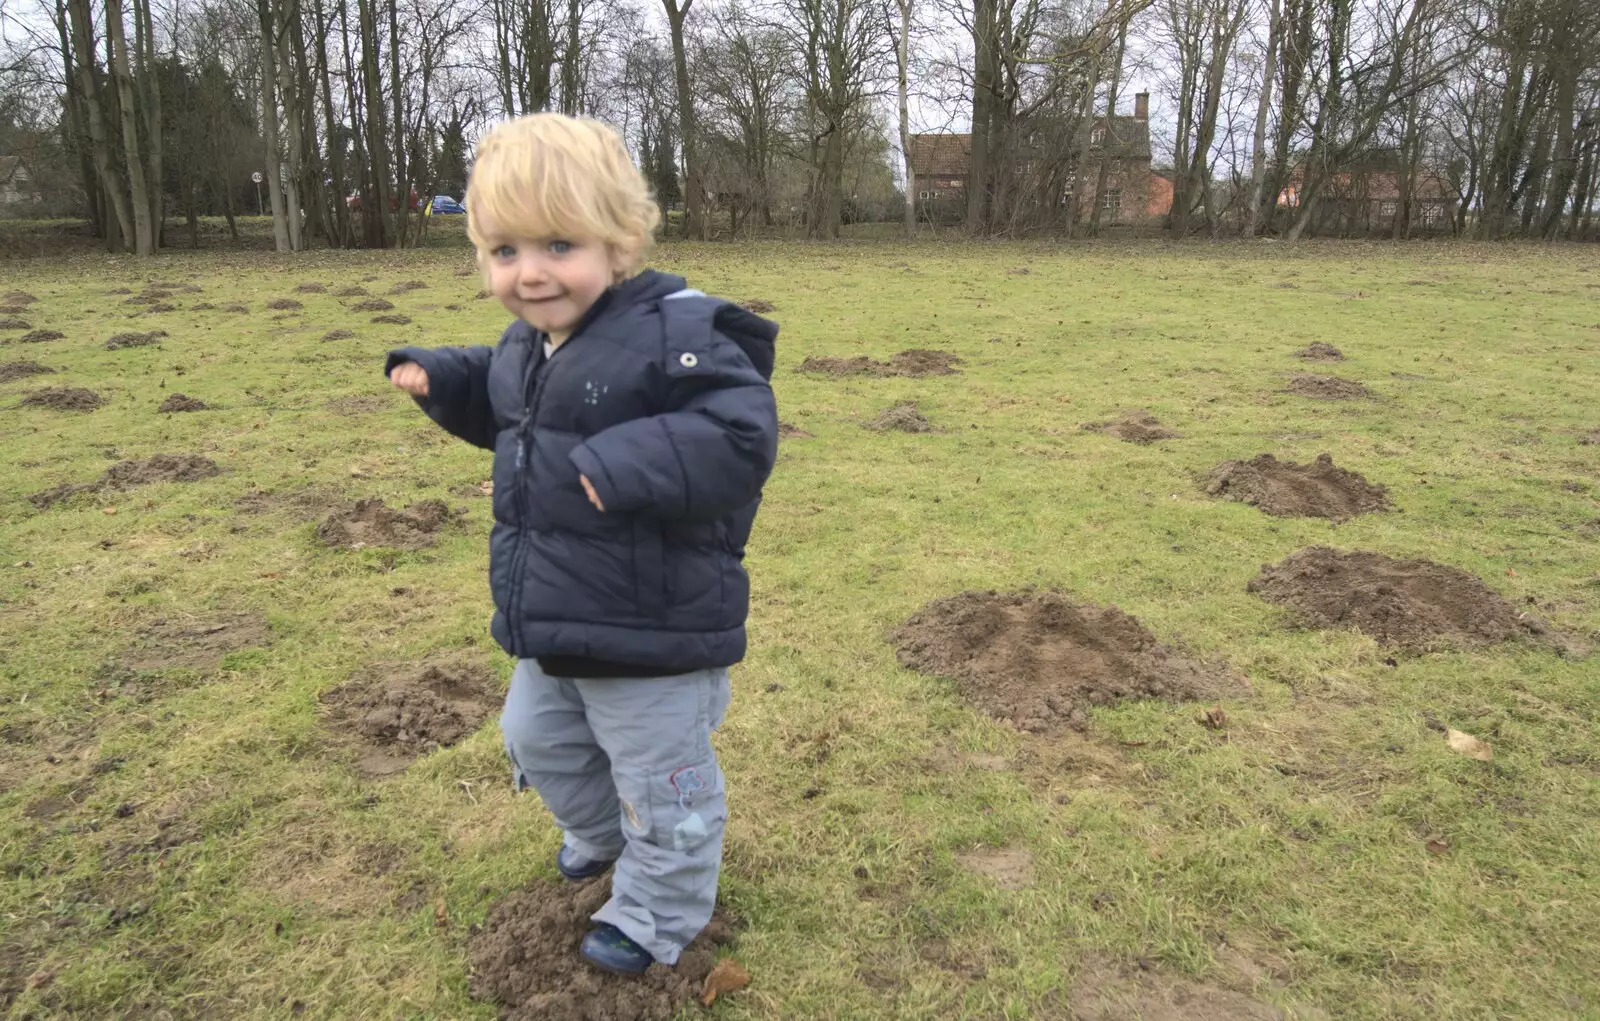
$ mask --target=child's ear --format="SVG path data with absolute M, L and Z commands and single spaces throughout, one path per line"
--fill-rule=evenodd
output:
M 615 244 L 610 244 L 608 248 L 609 263 L 614 284 L 618 283 L 632 275 L 631 266 L 632 260 L 630 254 Z

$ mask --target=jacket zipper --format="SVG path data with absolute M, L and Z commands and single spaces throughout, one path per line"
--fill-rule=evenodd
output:
M 507 611 L 507 627 L 514 637 L 519 635 L 520 606 L 522 595 L 531 508 L 527 496 L 528 489 L 531 484 L 529 459 L 533 438 L 535 417 L 544 386 L 544 373 L 532 386 L 533 394 L 529 397 L 529 385 L 541 359 L 548 361 L 542 349 L 542 334 L 534 334 L 534 348 L 523 386 L 525 416 L 519 432 L 515 470 L 520 527 L 512 565 L 512 588 Z M 514 644 L 520 645 L 520 641 L 514 639 Z

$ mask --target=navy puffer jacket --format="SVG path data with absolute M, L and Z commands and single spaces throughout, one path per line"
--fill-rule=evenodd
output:
M 491 630 L 505 650 L 520 658 L 579 658 L 629 664 L 666 674 L 733 665 L 745 655 L 749 586 L 741 560 L 777 449 L 777 414 L 770 384 L 777 326 L 731 304 L 686 290 L 683 278 L 647 271 L 608 290 L 566 342 L 546 358 L 541 334 L 520 320 L 507 329 L 497 347 L 405 348 L 390 353 L 385 371 L 410 360 L 428 372 L 430 394 L 417 402 L 435 422 L 458 437 L 495 452 L 490 582 L 497 610 Z M 590 479 L 606 511 L 592 506 L 579 483 L 580 473 Z

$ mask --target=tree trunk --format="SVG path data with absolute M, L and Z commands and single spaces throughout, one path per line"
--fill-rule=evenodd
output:
M 139 68 L 141 121 L 145 129 L 144 137 L 148 154 L 148 176 L 154 248 L 164 244 L 164 167 L 162 133 L 162 104 L 152 19 L 149 0 L 134 0 L 137 63 Z
M 276 91 L 276 55 L 274 18 L 268 0 L 257 0 L 257 13 L 259 24 L 259 55 L 261 80 L 260 103 L 261 130 L 263 135 L 265 163 L 263 173 L 267 187 L 273 222 L 276 251 L 292 251 L 285 211 L 281 176 L 282 166 L 279 151 L 279 118 Z
M 704 212 L 705 197 L 698 143 L 698 130 L 695 115 L 693 94 L 688 71 L 684 35 L 684 24 L 694 0 L 684 0 L 680 7 L 678 0 L 663 0 L 669 22 L 679 109 L 679 126 L 683 156 L 685 212 L 683 226 L 683 236 L 703 240 L 709 237 Z
M 913 0 L 896 0 L 900 17 L 900 28 L 897 52 L 897 78 L 899 130 L 905 170 L 905 195 L 904 226 L 907 239 L 914 239 L 916 231 L 916 180 L 912 159 L 908 96 L 909 38 Z
M 303 121 L 302 100 L 295 74 L 295 60 L 291 45 L 294 38 L 290 21 L 299 22 L 299 3 L 291 0 L 286 8 L 280 5 L 275 27 L 278 53 L 276 69 L 278 77 L 279 99 L 283 109 L 287 148 L 287 170 L 284 180 L 287 224 L 291 251 L 302 251 L 305 247 L 301 187 L 304 176 L 303 159 Z
M 328 150 L 330 174 L 333 193 L 330 212 L 333 222 L 330 232 L 330 246 L 347 247 L 351 239 L 344 160 L 343 145 L 335 126 L 331 86 L 331 78 L 326 41 L 331 27 L 326 19 L 321 0 L 314 0 L 314 7 L 317 67 L 316 71 L 321 89 L 325 140 Z
M 62 0 L 56 0 L 55 20 L 63 66 L 65 120 L 64 129 L 67 148 L 76 158 L 82 187 L 88 209 L 88 217 L 93 227 L 95 235 L 103 238 L 106 233 L 103 218 L 104 211 L 100 198 L 101 185 L 93 162 L 92 145 L 87 132 L 84 93 L 74 67 L 73 47 L 70 41 L 69 17 Z
M 1555 106 L 1556 132 L 1548 192 L 1545 198 L 1544 217 L 1539 232 L 1547 240 L 1555 240 L 1559 232 L 1561 218 L 1576 177 L 1577 163 L 1574 151 L 1574 123 L 1576 116 L 1575 104 L 1578 72 L 1576 67 L 1562 67 L 1557 85 Z
M 973 32 L 974 54 L 971 126 L 966 218 L 969 231 L 980 234 L 987 231 L 989 212 L 990 157 L 993 125 L 993 111 L 998 64 L 995 52 L 996 44 L 997 0 L 973 0 Z
M 1271 0 L 1267 41 L 1255 122 L 1251 193 L 1244 236 L 1250 238 L 1256 237 L 1262 208 L 1267 157 L 1266 144 L 1267 125 L 1272 101 L 1272 94 L 1279 37 L 1281 31 L 1280 0 Z
M 360 35 L 364 97 L 366 109 L 366 166 L 367 188 L 362 210 L 362 219 L 367 248 L 381 248 L 389 246 L 388 213 L 391 196 L 391 184 L 386 117 L 383 101 L 379 60 L 376 0 L 357 0 L 360 19 Z
M 581 33 L 581 13 L 580 0 L 569 0 L 566 22 L 566 33 L 561 73 L 562 112 L 570 116 L 576 116 L 580 113 L 581 73 L 580 57 Z
M 126 162 L 129 172 L 130 196 L 134 225 L 135 253 L 141 255 L 153 255 L 155 248 L 151 217 L 150 191 L 137 130 L 136 114 L 138 103 L 129 66 L 122 10 L 119 0 L 108 0 L 106 22 L 108 39 L 111 49 Z
M 224 190 L 225 216 L 230 234 L 230 239 L 236 243 L 239 239 L 239 233 L 236 220 L 234 188 L 230 170 L 224 169 Z
M 393 103 L 392 138 L 393 180 L 398 184 L 394 208 L 393 246 L 397 248 L 405 247 L 410 209 L 407 140 L 405 135 L 404 96 L 400 73 L 398 18 L 398 0 L 388 0 L 389 61 L 391 97 Z
M 1119 86 L 1123 65 L 1128 24 L 1125 19 L 1118 25 L 1118 35 L 1111 76 L 1108 82 L 1108 91 L 1106 107 L 1106 135 L 1097 169 L 1095 196 L 1090 212 L 1089 237 L 1098 236 L 1104 204 L 1102 197 L 1108 194 L 1111 146 L 1122 141 L 1116 134 L 1115 121 Z

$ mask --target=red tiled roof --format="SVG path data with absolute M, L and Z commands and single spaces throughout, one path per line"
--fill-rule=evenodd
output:
M 969 173 L 970 134 L 937 133 L 933 134 L 914 134 L 910 136 L 910 155 L 913 172 L 919 177 L 964 177 Z

